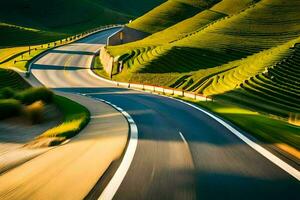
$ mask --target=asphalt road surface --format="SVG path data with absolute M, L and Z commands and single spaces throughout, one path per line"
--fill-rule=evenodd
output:
M 92 98 L 99 98 L 109 101 L 122 108 L 131 115 L 138 127 L 139 135 L 137 148 L 131 165 L 121 185 L 113 199 L 238 199 L 299 199 L 300 186 L 299 181 L 258 153 L 234 135 L 222 125 L 205 114 L 187 105 L 173 99 L 116 87 L 104 81 L 98 79 L 88 73 L 94 53 L 105 43 L 107 37 L 118 29 L 113 29 L 98 33 L 83 40 L 51 51 L 35 63 L 32 68 L 32 73 L 42 84 L 60 91 L 86 94 Z

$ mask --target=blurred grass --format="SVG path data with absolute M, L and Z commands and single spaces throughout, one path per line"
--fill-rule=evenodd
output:
M 21 91 L 16 94 L 15 98 L 19 100 L 24 104 L 28 105 L 33 103 L 37 101 L 42 101 L 45 103 L 51 103 L 53 102 L 54 94 L 52 91 L 47 88 L 43 87 L 32 87 L 25 90 Z
M 37 124 L 42 122 L 43 121 L 43 117 L 45 104 L 43 101 L 37 101 L 33 103 L 24 107 L 23 112 L 26 117 L 26 118 L 30 120 L 32 124 Z
M 21 113 L 22 107 L 20 101 L 13 99 L 0 99 L 0 119 L 3 119 L 15 116 L 17 116 Z
M 59 141 L 61 142 L 76 135 L 81 130 L 86 126 L 89 121 L 90 117 L 90 112 L 83 106 L 75 102 L 64 97 L 55 95 L 54 98 L 54 102 L 62 112 L 64 114 L 64 118 L 63 123 L 53 128 L 48 130 L 38 137 L 38 139 L 45 138 L 53 137 L 62 139 Z

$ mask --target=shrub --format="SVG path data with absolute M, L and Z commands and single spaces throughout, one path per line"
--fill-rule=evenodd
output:
M 3 119 L 15 116 L 17 116 L 21 113 L 22 107 L 20 101 L 13 99 L 6 99 L 4 100 L 0 100 L 0 119 Z
M 58 107 L 64 114 L 64 119 L 63 123 L 53 128 L 48 130 L 45 132 L 40 136 L 37 138 L 52 137 L 57 137 L 67 139 L 72 137 L 78 133 L 88 123 L 90 118 L 90 114 L 88 110 L 86 108 L 79 104 L 64 97 L 59 96 L 55 96 L 54 98 L 54 102 Z
M 9 99 L 14 98 L 15 94 L 16 94 L 14 90 L 13 89 L 9 87 L 4 87 L 6 88 L 2 88 L 0 91 L 0 99 Z
M 16 99 L 20 100 L 23 104 L 31 104 L 37 101 L 42 101 L 46 103 L 51 103 L 53 100 L 53 92 L 46 88 L 42 87 L 40 88 L 30 88 L 21 92 L 16 95 Z
M 33 124 L 41 123 L 43 119 L 44 103 L 41 101 L 37 101 L 29 105 L 24 108 L 24 113 L 25 115 L 31 122 Z

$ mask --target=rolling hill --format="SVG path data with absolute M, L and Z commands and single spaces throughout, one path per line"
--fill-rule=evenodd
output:
M 152 84 L 157 84 L 190 91 L 220 99 L 239 103 L 256 110 L 288 118 L 291 113 L 300 113 L 299 100 L 299 79 L 298 74 L 299 56 L 300 16 L 299 12 L 300 6 L 300 1 L 268 0 L 242 0 L 238 1 L 224 0 L 220 2 L 215 2 L 209 6 L 205 7 L 196 14 L 162 30 L 157 32 L 142 40 L 119 46 L 107 47 L 109 53 L 123 61 L 124 67 L 121 73 L 117 73 L 113 78 L 119 80 Z M 146 14 L 135 21 L 143 21 Z
M 177 23 L 185 19 L 190 17 L 219 1 L 220 0 L 169 0 L 150 11 L 141 17 L 128 24 L 129 27 L 148 33 L 154 33 L 160 31 Z

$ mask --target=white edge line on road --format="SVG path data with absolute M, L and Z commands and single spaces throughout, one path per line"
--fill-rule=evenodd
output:
M 213 114 L 204 110 L 199 107 L 185 101 L 171 97 L 159 94 L 153 93 L 151 94 L 162 96 L 173 99 L 190 106 L 204 113 L 212 118 L 221 124 L 240 139 L 243 141 L 252 148 L 270 161 L 295 178 L 299 181 L 300 181 L 300 171 L 299 171 L 269 151 L 247 137 L 233 127 L 220 118 Z M 114 81 L 108 80 L 98 76 L 92 72 L 93 71 L 89 69 L 89 73 L 93 76 L 103 81 L 104 81 L 115 84 L 117 83 Z M 181 138 L 184 135 L 180 134 Z M 138 89 L 134 89 L 132 90 L 136 90 Z M 140 90 L 138 91 L 142 91 L 144 90 Z
M 179 130 L 179 134 L 185 144 L 188 144 L 185 138 L 181 132 Z
M 138 130 L 136 125 L 134 121 L 130 115 L 125 111 L 119 107 L 109 102 L 102 99 L 97 98 L 93 98 L 100 101 L 101 101 L 110 105 L 122 113 L 126 118 L 129 124 L 130 128 L 130 135 L 128 144 L 124 155 L 120 165 L 115 173 L 103 191 L 98 199 L 99 200 L 112 200 L 122 182 L 130 166 L 134 156 L 137 147 L 138 137 Z
M 300 172 L 296 169 L 285 162 L 258 144 L 248 138 L 230 125 L 224 121 L 220 118 L 216 116 L 211 113 L 204 110 L 190 103 L 177 99 L 170 97 L 171 98 L 178 101 L 190 106 L 204 113 L 220 123 L 221 124 L 235 135 L 251 147 L 263 156 L 282 169 L 288 173 L 299 181 L 300 181 Z

